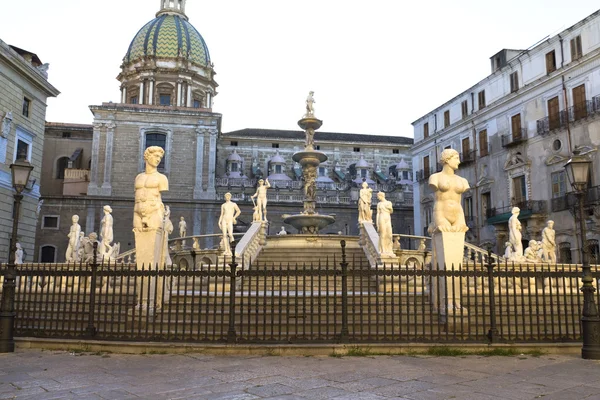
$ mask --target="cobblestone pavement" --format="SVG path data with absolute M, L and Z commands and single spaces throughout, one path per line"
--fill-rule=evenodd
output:
M 389 399 L 554 399 L 600 399 L 600 362 L 583 360 L 575 356 L 561 355 L 498 357 L 465 356 L 461 357 L 398 356 L 330 357 L 209 356 L 197 354 L 175 355 L 132 355 L 77 353 L 31 350 L 21 350 L 12 354 L 0 354 L 0 399 L 230 399 L 240 400 L 261 399 L 362 399 L 366 400 Z

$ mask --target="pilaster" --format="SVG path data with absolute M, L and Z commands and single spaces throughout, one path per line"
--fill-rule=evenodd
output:
M 98 123 L 93 124 L 93 133 L 92 152 L 91 150 L 92 155 L 90 175 L 90 182 L 88 186 L 88 195 L 99 195 L 98 178 L 98 171 L 99 159 L 100 155 L 99 152 L 100 146 L 101 130 L 104 124 Z
M 204 149 L 204 145 L 205 141 L 204 136 L 205 134 L 205 130 L 201 128 L 196 128 L 196 163 L 195 178 L 194 195 L 194 199 L 198 199 L 203 198 L 203 183 Z
M 104 177 L 102 186 L 100 191 L 101 195 L 110 196 L 112 192 L 111 180 L 112 170 L 113 143 L 114 139 L 114 130 L 116 126 L 115 122 L 111 122 L 106 125 L 107 129 L 106 138 L 105 160 L 104 167 Z

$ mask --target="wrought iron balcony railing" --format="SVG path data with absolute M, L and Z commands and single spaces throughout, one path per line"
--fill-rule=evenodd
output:
M 460 160 L 462 165 L 465 165 L 474 162 L 476 157 L 476 150 L 469 150 L 468 152 L 464 152 L 460 154 Z
M 480 147 L 479 150 L 479 157 L 484 157 L 490 154 L 491 154 L 492 151 L 491 144 L 486 145 L 488 146 Z
M 503 147 L 509 147 L 517 145 L 527 140 L 527 131 L 523 128 L 519 128 L 521 129 L 516 130 L 509 134 L 502 135 L 501 139 Z
M 568 109 L 569 121 L 574 122 L 586 118 L 590 115 L 595 111 L 593 106 L 594 102 L 590 100 L 591 101 L 586 101 L 576 104 Z
M 569 192 L 562 196 L 551 199 L 551 206 L 552 212 L 557 212 L 572 209 L 576 206 L 577 202 L 576 196 L 574 192 Z M 600 186 L 594 186 L 587 190 L 584 196 L 584 206 L 589 206 L 597 204 L 600 204 Z
M 513 207 L 519 207 L 521 216 L 536 214 L 545 214 L 547 211 L 547 200 L 524 200 L 526 201 L 513 202 L 513 204 L 509 206 L 498 208 L 494 208 L 488 209 L 486 215 L 488 219 L 504 214 L 510 214 Z
M 537 135 L 546 135 L 553 131 L 564 128 L 567 125 L 568 113 L 564 111 L 559 112 L 548 116 L 537 121 Z

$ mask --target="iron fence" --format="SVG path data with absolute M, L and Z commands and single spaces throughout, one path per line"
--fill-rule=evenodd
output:
M 98 264 L 60 265 L 22 265 L 17 269 L 15 334 L 19 336 L 111 340 L 252 343 L 352 342 L 526 342 L 531 341 L 560 342 L 581 340 L 580 315 L 584 298 L 579 292 L 581 272 L 576 265 L 495 265 L 491 258 L 467 260 L 456 269 L 439 269 L 408 260 L 405 265 L 370 266 L 366 259 L 346 259 L 343 243 L 341 256 L 310 263 L 258 263 L 243 265 L 233 261 L 219 265 L 199 264 L 193 269 L 166 268 L 136 269 L 135 265 L 102 265 Z M 449 309 L 449 287 L 456 288 L 461 308 Z M 600 277 L 600 271 L 597 266 L 592 268 L 595 283 Z

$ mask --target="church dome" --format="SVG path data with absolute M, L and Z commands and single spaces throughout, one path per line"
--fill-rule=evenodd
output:
M 172 13 L 159 13 L 156 18 L 144 25 L 134 37 L 124 58 L 124 63 L 129 63 L 143 57 L 150 56 L 161 58 L 174 58 L 183 57 L 194 63 L 204 66 L 209 66 L 211 62 L 209 52 L 205 42 L 201 35 L 187 20 L 184 14 Z

